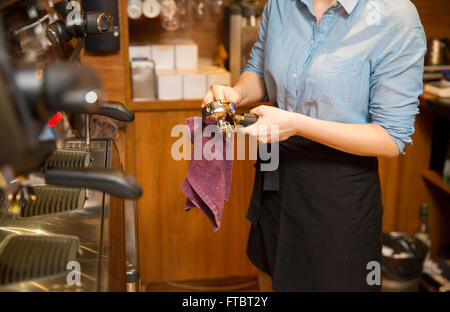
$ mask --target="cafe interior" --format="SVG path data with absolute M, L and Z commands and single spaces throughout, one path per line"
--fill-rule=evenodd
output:
M 251 225 L 247 213 L 253 190 L 256 158 L 246 151 L 245 157 L 233 159 L 230 187 L 219 217 L 220 224 L 196 203 L 187 203 L 185 184 L 191 164 L 189 138 L 181 137 L 187 118 L 205 115 L 202 106 L 203 96 L 215 85 L 236 85 L 257 37 L 266 0 L 0 0 L 0 291 L 135 292 L 241 292 L 262 290 L 258 270 L 247 256 L 247 242 Z M 423 78 L 424 92 L 419 98 L 419 113 L 415 120 L 414 144 L 405 148 L 405 154 L 392 158 L 378 157 L 383 209 L 382 230 L 382 291 L 445 292 L 450 288 L 450 0 L 412 0 L 419 14 L 427 39 Z M 226 106 L 242 123 L 252 117 L 249 110 L 260 105 L 277 105 L 266 100 L 239 107 Z M 221 121 L 218 126 L 232 137 L 231 123 Z M 177 157 L 178 143 L 188 148 Z M 211 189 L 221 184 L 210 178 Z M 223 114 L 222 107 L 214 107 L 216 114 Z M 244 137 L 244 145 L 251 140 Z

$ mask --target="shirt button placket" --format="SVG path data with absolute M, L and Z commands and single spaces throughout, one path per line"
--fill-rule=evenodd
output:
M 295 97 L 296 83 L 297 73 L 294 73 L 293 72 L 291 81 L 289 83 L 288 100 L 289 98 L 286 109 L 291 112 L 293 111 L 292 106 L 293 105 L 294 105 L 296 99 Z

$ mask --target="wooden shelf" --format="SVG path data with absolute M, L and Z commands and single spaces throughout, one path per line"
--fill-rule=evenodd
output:
M 437 172 L 433 170 L 424 170 L 426 171 L 422 172 L 422 177 L 427 181 L 433 184 L 437 187 L 445 192 L 450 195 L 450 185 L 447 185 L 443 183 L 443 177 Z
M 132 105 L 130 108 L 134 111 L 160 111 L 181 110 L 200 109 L 202 101 L 202 99 L 197 99 L 193 100 L 164 100 L 142 101 L 132 101 Z
M 192 100 L 164 100 L 142 101 L 132 101 L 130 109 L 136 112 L 143 111 L 155 111 L 190 110 L 200 110 L 202 101 L 202 99 L 196 99 Z M 268 103 L 260 102 L 250 104 L 238 109 L 238 111 L 247 111 L 252 108 L 262 104 L 271 105 Z

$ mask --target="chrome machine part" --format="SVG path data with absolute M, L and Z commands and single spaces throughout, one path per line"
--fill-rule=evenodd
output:
M 53 47 L 47 50 L 28 44 L 28 35 L 34 33 L 25 25 L 30 25 L 39 30 L 38 42 L 46 42 L 44 31 L 55 15 L 46 9 L 37 11 L 36 17 L 28 16 L 25 3 L 36 3 L 42 0 L 14 1 L 10 6 L 0 5 L 0 130 L 0 142 L 7 144 L 0 154 L 0 291 L 125 291 L 127 281 L 137 281 L 139 274 L 137 256 L 130 257 L 128 274 L 125 260 L 125 242 L 122 234 L 125 214 L 123 198 L 136 199 L 143 191 L 135 179 L 123 173 L 120 162 L 119 153 L 112 140 L 90 140 L 87 151 L 84 140 L 57 141 L 56 137 L 48 136 L 44 140 L 42 134 L 59 112 L 70 112 L 72 118 L 82 114 L 100 114 L 124 121 L 132 121 L 134 117 L 122 104 L 109 102 L 101 107 L 101 83 L 95 72 L 79 64 L 79 53 L 86 40 L 70 40 L 62 47 Z M 105 38 L 104 32 L 110 31 L 110 20 L 103 15 L 85 14 L 83 18 L 66 23 L 68 15 L 66 11 L 68 2 L 64 0 L 54 7 L 63 23 L 56 27 L 56 31 L 64 29 L 73 39 L 90 32 L 96 32 L 89 39 Z M 23 53 L 40 55 L 31 61 L 21 61 Z M 89 9 L 87 1 L 82 1 L 83 8 L 90 12 L 103 11 L 103 7 Z M 57 33 L 52 43 L 61 45 L 68 37 L 59 38 Z M 79 276 L 78 280 L 70 281 L 70 272 Z M 52 16 L 34 23 L 47 12 Z M 98 40 L 98 49 L 109 45 Z M 101 0 L 92 0 L 90 4 L 98 4 Z M 15 12 L 20 18 L 5 18 L 13 16 Z M 133 254 L 137 254 L 136 239 Z M 109 34 L 117 33 L 118 40 L 118 30 L 113 30 Z M 26 52 L 19 48 L 27 46 Z M 135 235 L 135 230 L 127 238 Z
M 65 8 L 62 4 L 59 8 L 59 13 L 62 19 L 56 21 L 48 25 L 46 31 L 46 35 L 49 41 L 55 46 L 60 46 L 64 43 L 69 41 L 73 38 L 83 38 L 91 34 L 102 34 L 110 32 L 113 26 L 113 17 L 103 12 L 85 12 L 73 5 L 69 2 Z
M 236 106 L 233 102 L 226 100 L 218 100 L 209 103 L 202 108 L 202 118 L 205 123 L 209 124 L 216 123 L 218 126 L 220 131 L 227 133 L 227 138 L 231 137 L 232 133 L 236 131 L 239 124 L 245 127 L 254 123 L 258 120 L 258 116 L 254 114 L 236 114 Z
M 247 63 L 251 49 L 258 38 L 258 32 L 263 8 L 259 1 L 245 0 L 232 2 L 224 8 L 225 18 L 225 36 L 224 40 L 229 57 L 228 64 L 228 68 L 231 74 L 231 81 L 232 85 L 236 84 L 243 69 Z
M 74 260 L 76 257 L 79 241 L 76 236 L 66 235 L 58 235 L 50 234 L 12 227 L 0 227 L 0 270 L 2 273 L 0 276 L 0 286 L 9 285 L 47 277 L 52 277 L 65 274 L 67 263 Z
M 448 39 L 444 40 L 432 38 L 427 40 L 427 53 L 425 57 L 425 66 L 442 66 L 449 65 L 450 59 L 450 47 Z
M 132 200 L 125 200 L 124 203 L 125 236 L 126 248 L 126 261 L 127 265 L 126 272 L 126 287 L 128 292 L 140 292 L 140 276 L 139 265 L 138 242 L 137 219 L 137 212 L 136 201 Z
M 40 184 L 39 179 L 34 179 L 30 186 L 33 190 L 35 198 L 30 197 L 21 197 L 18 202 L 18 213 L 12 213 L 11 201 L 9 203 L 9 209 L 1 224 L 0 235 L 0 245 L 14 247 L 16 251 L 20 250 L 21 261 L 16 263 L 34 264 L 35 257 L 42 255 L 43 260 L 45 254 L 50 260 L 52 255 L 58 256 L 59 265 L 55 266 L 49 262 L 43 262 L 44 269 L 32 274 L 12 279 L 0 269 L 0 291 L 104 291 L 111 290 L 111 276 L 117 275 L 118 269 L 116 260 L 111 260 L 117 256 L 110 247 L 118 242 L 112 242 L 109 225 L 112 210 L 124 209 L 115 205 L 119 201 L 102 192 L 83 188 L 70 188 Z M 92 140 L 93 149 L 89 152 L 91 160 L 90 167 L 99 169 L 114 168 L 111 160 L 117 157 L 111 140 Z M 65 155 L 73 151 L 77 156 L 71 159 L 59 160 L 47 165 L 69 166 L 78 165 L 86 160 L 79 155 L 85 153 L 83 141 L 69 141 L 61 152 Z M 18 249 L 4 240 L 7 235 L 1 235 L 6 232 L 15 234 L 20 244 L 28 243 L 30 247 L 39 244 L 42 248 L 37 250 L 24 248 Z M 76 269 L 80 274 L 80 284 L 70 284 L 67 279 L 69 270 L 76 270 L 68 268 L 71 261 L 76 261 L 79 265 Z M 12 253 L 2 252 L 0 246 L 0 260 Z M 9 272 L 17 272 L 22 268 L 13 266 Z M 124 266 L 123 285 L 125 285 L 127 277 Z M 32 265 L 28 265 L 29 272 L 35 272 Z M 73 237 L 69 240 L 65 239 L 60 242 L 62 237 Z M 29 235 L 34 235 L 30 242 Z

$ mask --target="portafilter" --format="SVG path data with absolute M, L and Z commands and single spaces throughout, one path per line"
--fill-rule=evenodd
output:
M 236 113 L 236 106 L 233 102 L 226 100 L 217 100 L 211 102 L 202 108 L 202 118 L 204 122 L 209 124 L 216 123 L 219 128 L 220 132 L 226 132 L 228 135 L 236 131 L 238 125 L 241 125 L 245 127 L 255 123 L 258 119 L 258 115 L 249 113 L 239 114 Z

